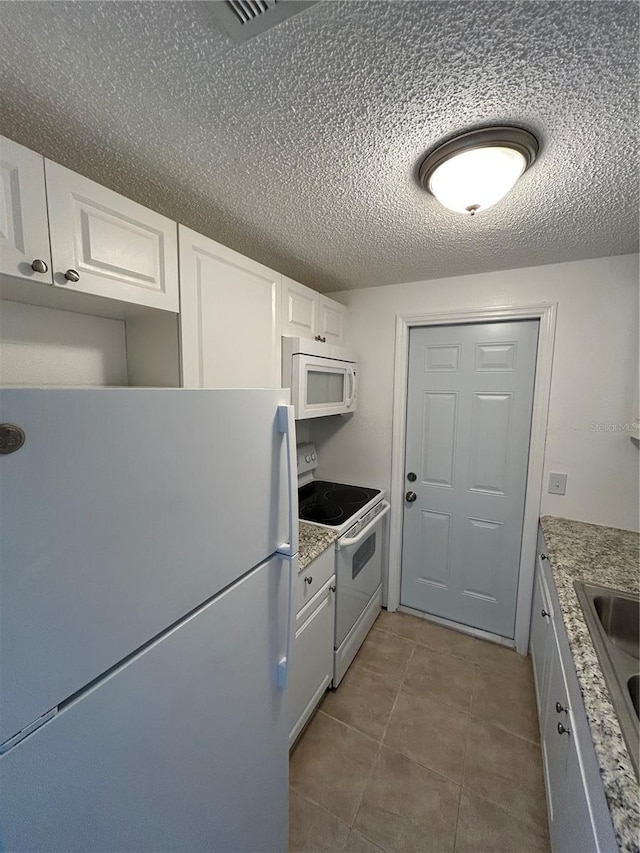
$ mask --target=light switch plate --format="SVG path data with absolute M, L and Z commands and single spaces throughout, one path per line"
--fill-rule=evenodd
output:
M 551 494 L 562 495 L 566 495 L 566 490 L 567 474 L 561 473 L 550 473 L 549 478 L 548 492 Z

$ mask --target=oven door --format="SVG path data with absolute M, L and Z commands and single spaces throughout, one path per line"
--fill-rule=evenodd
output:
M 336 572 L 337 582 L 335 648 L 339 647 L 381 584 L 383 575 L 383 559 L 386 524 L 386 517 L 390 508 L 389 502 L 383 501 L 383 508 L 371 522 L 354 537 L 344 536 L 336 542 Z
M 346 413 L 354 411 L 356 407 L 356 363 L 302 354 L 295 354 L 292 358 L 292 401 L 295 407 L 295 419 L 301 419 Z

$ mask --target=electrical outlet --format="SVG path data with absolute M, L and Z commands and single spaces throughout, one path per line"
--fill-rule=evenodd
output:
M 548 492 L 551 494 L 561 495 L 565 495 L 566 493 L 567 474 L 561 473 L 550 473 L 549 478 Z

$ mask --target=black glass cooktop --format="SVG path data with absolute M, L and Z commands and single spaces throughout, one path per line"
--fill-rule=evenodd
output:
M 299 519 L 334 526 L 339 526 L 353 516 L 373 498 L 380 493 L 380 490 L 356 486 L 345 485 L 323 481 L 313 481 L 299 489 Z

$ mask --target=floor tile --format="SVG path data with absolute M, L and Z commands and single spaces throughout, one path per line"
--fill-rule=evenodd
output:
M 380 742 L 392 710 L 400 684 L 381 675 L 368 671 L 361 667 L 351 667 L 336 691 L 329 691 L 322 704 L 322 711 L 372 737 Z
M 456 837 L 455 853 L 476 853 L 487 851 L 494 853 L 550 853 L 550 846 L 546 828 L 534 827 L 496 805 L 463 789 L 460 805 Z
M 426 695 L 415 695 L 409 692 L 403 687 L 400 691 L 385 735 L 384 746 L 401 753 L 433 771 L 459 783 L 462 778 L 466 732 L 469 720 L 469 716 Z
M 497 726 L 534 742 L 539 741 L 539 728 L 533 683 L 522 675 L 504 675 L 478 666 L 476 670 L 471 709 L 472 714 Z
M 459 795 L 459 787 L 393 751 L 382 748 L 377 760 L 355 820 L 354 829 L 389 853 L 451 853 L 453 846 Z
M 353 662 L 353 666 L 362 666 L 369 670 L 385 676 L 389 679 L 397 682 L 401 681 L 410 658 L 416 645 L 411 641 L 374 628 L 369 634 Z
M 475 659 L 479 642 L 475 637 L 444 627 L 428 620 L 397 612 L 390 612 L 383 610 L 375 623 L 375 627 L 381 630 L 389 632 L 413 641 L 450 654 L 467 659 Z
M 493 670 L 505 676 L 521 677 L 533 683 L 533 674 L 530 657 L 521 655 L 513 649 L 487 641 L 479 641 L 475 661 L 485 668 Z
M 463 783 L 464 787 L 513 813 L 520 818 L 536 827 L 547 827 L 546 803 L 543 783 L 541 754 L 539 745 L 530 742 L 483 721 L 471 717 L 468 728 Z
M 311 802 L 295 791 L 290 790 L 289 811 L 289 853 L 336 853 L 344 850 L 351 829 L 336 817 L 317 805 Z M 353 853 L 357 853 L 357 848 L 353 848 Z M 361 853 L 367 853 L 365 849 Z
M 439 701 L 453 706 L 461 710 L 469 710 L 470 706 L 475 673 L 475 666 L 472 662 L 422 646 L 417 646 L 408 666 L 403 683 L 404 691 L 419 695 L 431 696 Z
M 380 853 L 381 848 L 369 841 L 357 832 L 352 830 L 343 853 Z
M 292 755 L 290 763 L 290 783 L 296 792 L 313 800 L 347 823 L 352 823 L 374 760 L 378 750 L 377 742 L 319 711 L 305 733 Z

